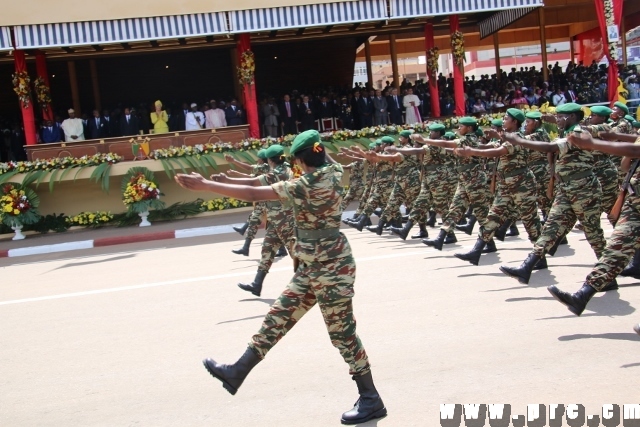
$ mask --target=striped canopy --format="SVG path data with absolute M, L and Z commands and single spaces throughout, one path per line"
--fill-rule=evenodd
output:
M 11 40 L 10 35 L 10 31 L 9 27 L 0 27 L 0 51 L 11 50 L 12 50 Z
M 543 0 L 430 0 L 426 1 L 422 0 L 391 0 L 391 14 L 393 18 L 405 18 L 455 14 L 494 11 L 517 8 L 537 6 L 543 6 Z

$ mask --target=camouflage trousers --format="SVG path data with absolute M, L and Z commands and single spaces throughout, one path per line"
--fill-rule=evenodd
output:
M 606 161 L 597 161 L 593 170 L 602 188 L 602 194 L 601 205 L 602 211 L 608 214 L 613 207 L 617 199 L 619 186 L 618 183 L 618 171 L 611 161 L 607 159 Z M 610 217 L 608 217 L 611 224 L 615 224 Z
M 366 184 L 364 188 L 362 196 L 360 198 L 360 202 L 356 211 L 356 215 L 358 215 L 362 214 L 366 206 L 368 200 L 370 196 L 373 185 L 371 184 Z
M 344 211 L 351 202 L 356 199 L 360 200 L 362 198 L 365 188 L 362 183 L 353 183 L 349 188 L 343 199 L 341 206 L 341 210 Z
M 584 233 L 598 259 L 606 245 L 600 219 L 602 211 L 600 203 L 602 193 L 600 184 L 594 175 L 573 181 L 566 184 L 557 184 L 554 201 L 540 236 L 534 246 L 533 254 L 541 256 L 555 244 L 556 240 L 563 237 L 573 226 L 578 218 L 584 228 Z
M 622 208 L 620 216 L 611 236 L 607 241 L 606 246 L 596 265 L 587 277 L 586 282 L 598 291 L 610 283 L 625 267 L 636 249 L 640 248 L 640 213 L 639 209 L 640 205 L 640 196 L 636 195 L 628 195 Z
M 393 187 L 393 182 L 390 180 L 384 180 L 386 181 L 375 182 L 371 190 L 370 195 L 366 203 L 363 213 L 368 216 L 372 215 L 374 210 L 379 207 L 384 208 L 386 205 Z
M 284 244 L 291 255 L 295 241 L 294 228 L 294 219 L 293 210 L 289 209 L 285 209 L 279 208 L 269 208 L 267 224 L 265 237 L 262 244 L 261 253 L 261 258 L 257 269 L 268 273 L 278 250 Z
M 402 218 L 400 211 L 400 205 L 404 203 L 407 209 L 410 209 L 420 191 L 420 180 L 419 171 L 416 170 L 401 178 L 395 181 L 386 205 L 380 218 L 381 221 L 386 221 L 393 220 L 400 221 Z
M 270 349 L 317 303 L 324 319 L 331 342 L 338 350 L 347 364 L 351 375 L 365 375 L 371 370 L 366 352 L 356 332 L 356 321 L 353 311 L 352 299 L 354 292 L 356 265 L 352 256 L 319 263 L 301 263 L 287 287 L 270 308 L 258 333 L 253 336 L 249 346 L 263 359 Z
M 488 242 L 492 239 L 495 232 L 504 222 L 514 216 L 513 211 L 518 212 L 515 216 L 521 218 L 529 236 L 529 240 L 533 243 L 538 239 L 541 231 L 541 225 L 538 213 L 535 176 L 529 170 L 528 172 L 504 179 L 498 179 L 495 197 L 488 214 L 486 223 L 480 228 L 479 237 Z
M 259 227 L 262 223 L 267 210 L 266 206 L 261 202 L 256 203 L 252 212 L 248 220 L 249 225 L 245 238 L 253 240 L 255 237 Z
M 433 171 L 426 171 L 423 175 L 420 192 L 414 202 L 409 217 L 414 223 L 425 224 L 428 218 L 429 210 L 433 210 L 442 216 L 446 213 L 450 204 L 449 190 L 448 173 L 444 168 L 440 168 Z
M 448 168 L 448 169 L 445 181 L 446 181 L 446 192 L 445 192 L 447 200 L 447 206 L 450 206 L 453 200 L 453 198 L 457 189 L 459 181 L 459 173 L 453 168 Z M 449 209 L 447 208 L 445 211 Z
M 461 173 L 455 194 L 447 212 L 443 218 L 441 229 L 448 233 L 454 231 L 456 223 L 462 218 L 468 206 L 473 207 L 473 212 L 480 226 L 484 226 L 487 219 L 488 210 L 492 200 L 485 172 L 478 166 L 473 169 Z
M 549 166 L 547 161 L 541 161 L 538 163 L 532 163 L 529 167 L 535 178 L 536 184 L 537 206 L 547 214 L 551 206 L 552 202 L 547 196 L 547 190 L 550 179 L 550 173 Z

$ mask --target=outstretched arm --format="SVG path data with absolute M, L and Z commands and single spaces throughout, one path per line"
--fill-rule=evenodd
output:
M 399 148 L 394 146 L 390 146 L 385 148 L 385 152 L 392 153 L 399 153 L 405 155 L 420 155 L 420 154 L 424 153 L 424 148 Z
M 244 185 L 227 184 L 213 181 L 207 180 L 199 174 L 194 172 L 190 175 L 184 174 L 177 174 L 174 179 L 179 185 L 186 189 L 194 191 L 203 191 L 210 192 L 250 202 L 266 201 L 275 200 L 279 200 L 279 198 L 271 186 L 264 186 L 256 187 Z
M 559 148 L 556 144 L 552 143 L 535 141 L 531 141 L 521 138 L 514 133 L 504 133 L 504 139 L 512 143 L 512 144 L 519 145 L 523 147 L 537 151 L 548 153 L 558 152 Z
M 597 139 L 593 139 L 591 135 L 585 132 L 578 134 L 572 133 L 568 138 L 569 142 L 574 145 L 583 149 L 600 151 L 609 154 L 619 156 L 625 156 L 633 158 L 640 158 L 640 145 L 632 144 L 628 142 L 622 142 L 604 141 Z
M 241 162 L 237 160 L 228 154 L 224 156 L 226 161 L 231 164 L 233 164 L 246 171 L 251 171 L 253 166 L 247 163 Z
M 490 148 L 481 149 L 468 147 L 461 147 L 454 149 L 454 153 L 459 156 L 464 157 L 481 157 L 494 158 L 502 156 L 508 154 L 508 151 L 506 147 Z
M 257 187 L 263 185 L 258 177 L 240 178 L 232 178 L 223 173 L 218 174 L 214 174 L 210 176 L 211 180 L 215 181 L 219 183 L 226 183 L 236 185 L 243 185 Z
M 457 147 L 456 143 L 452 141 L 442 140 L 435 140 L 429 139 L 417 134 L 412 134 L 411 137 L 412 140 L 417 140 L 427 144 L 444 148 L 449 148 L 453 149 Z

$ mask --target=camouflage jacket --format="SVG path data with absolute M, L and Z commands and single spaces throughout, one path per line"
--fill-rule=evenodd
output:
M 380 161 L 376 163 L 376 176 L 375 178 L 377 182 L 391 181 L 393 176 L 394 168 L 394 164 L 390 162 L 386 161 Z
M 251 175 L 255 177 L 255 176 L 259 176 L 269 172 L 270 168 L 269 164 L 267 163 L 263 163 L 259 164 L 256 164 L 252 166 L 251 171 Z
M 566 138 L 562 138 L 554 141 L 554 143 L 558 146 L 559 150 L 558 158 L 556 162 L 556 172 L 561 178 L 590 170 L 592 170 L 594 165 L 594 161 L 592 153 L 589 151 L 581 149 L 570 144 Z M 573 126 L 566 130 L 565 135 L 573 131 L 574 126 Z
M 286 163 L 277 166 L 272 170 L 258 178 L 263 186 L 272 185 L 278 182 L 293 180 L 293 172 Z M 289 208 L 283 207 L 282 204 L 276 201 L 266 202 L 266 206 L 268 207 L 267 215 L 268 219 L 273 220 L 283 211 L 287 211 Z
M 527 167 L 528 151 L 522 147 L 517 145 L 514 145 L 507 141 L 502 143 L 497 142 L 489 143 L 495 147 L 503 147 L 507 148 L 507 154 L 503 155 L 498 158 L 498 163 L 497 170 L 499 174 L 507 174 L 518 169 Z M 519 137 L 523 137 L 522 133 L 518 131 L 515 134 Z
M 350 168 L 349 170 L 350 172 L 349 185 L 353 187 L 354 186 L 360 186 L 364 184 L 364 174 L 365 160 L 359 160 L 353 162 L 349 164 Z
M 454 141 L 458 147 L 462 147 L 467 146 L 473 148 L 479 147 L 478 138 L 474 133 L 469 133 L 454 140 Z M 476 157 L 462 157 L 456 156 L 457 164 L 459 165 L 463 165 L 475 163 L 479 163 L 479 159 Z
M 522 138 L 530 141 L 551 142 L 551 139 L 548 133 L 544 128 L 540 127 L 530 134 L 524 136 Z M 528 164 L 536 163 L 542 161 L 547 162 L 547 154 L 542 152 L 527 149 L 528 154 L 528 158 L 527 160 Z
M 395 179 L 399 180 L 405 179 L 406 176 L 413 173 L 414 174 L 419 173 L 421 166 L 421 162 L 418 156 L 412 155 L 406 156 L 400 153 L 402 157 L 402 161 L 396 164 L 396 169 Z

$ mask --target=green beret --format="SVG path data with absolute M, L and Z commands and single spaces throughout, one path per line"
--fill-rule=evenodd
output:
M 535 120 L 540 120 L 542 117 L 542 113 L 538 111 L 533 111 L 528 113 L 524 116 L 527 118 Z
M 400 138 L 401 137 L 408 138 L 412 135 L 413 131 L 408 130 L 404 130 L 399 133 Z
M 433 123 L 429 125 L 428 129 L 431 131 L 438 132 L 442 132 L 446 129 L 444 125 L 440 123 Z
M 614 103 L 614 106 L 620 108 L 626 115 L 629 114 L 629 110 L 627 106 L 623 103 L 618 101 Z
M 624 119 L 630 122 L 631 123 L 632 123 L 636 120 L 632 117 L 634 116 L 629 115 L 625 115 Z
M 579 104 L 573 103 L 566 103 L 556 108 L 556 112 L 559 114 L 569 114 L 581 112 L 582 108 Z
M 493 119 L 491 122 L 491 124 L 492 126 L 501 127 L 503 126 L 503 120 L 501 119 Z
M 264 149 L 262 149 L 258 151 L 257 155 L 259 159 L 263 159 L 263 160 L 267 159 L 266 152 L 268 150 Z
M 378 145 L 382 145 L 382 141 L 381 139 L 377 139 L 374 143 L 374 144 L 380 146 Z
M 376 142 L 371 142 L 368 147 L 371 150 L 375 149 L 376 145 Z
M 481 128 L 477 128 L 475 131 L 475 135 L 479 137 L 483 137 L 484 134 L 482 129 Z
M 462 125 L 468 126 L 472 126 L 477 125 L 477 122 L 475 118 L 471 117 L 462 117 L 462 118 L 458 120 L 458 123 Z
M 313 147 L 316 142 L 320 143 L 320 134 L 315 130 L 307 130 L 297 135 L 294 140 L 291 147 L 290 154 L 293 155 L 300 151 L 308 148 Z
M 640 128 L 640 121 L 634 121 L 632 124 L 633 127 L 636 128 Z
M 452 140 L 456 138 L 456 137 L 455 133 L 451 132 L 446 132 L 443 137 L 446 140 Z
M 284 149 L 281 145 L 277 144 L 274 144 L 269 147 L 265 150 L 265 154 L 266 158 L 271 158 L 280 156 L 284 154 Z
M 508 115 L 517 121 L 521 123 L 525 121 L 525 115 L 521 110 L 514 108 L 510 108 L 506 111 L 507 115 Z
M 612 113 L 611 109 L 605 106 L 604 106 L 597 105 L 590 108 L 592 114 L 594 114 L 600 116 L 607 117 Z
M 395 142 L 395 141 L 392 137 L 388 136 L 385 136 L 381 138 L 381 143 L 386 144 L 394 144 Z

